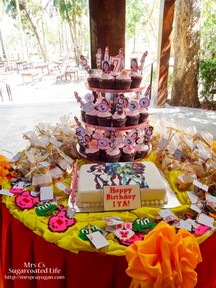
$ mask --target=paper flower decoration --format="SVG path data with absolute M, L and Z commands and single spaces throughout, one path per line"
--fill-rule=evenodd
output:
M 9 173 L 9 172 L 12 168 L 10 164 L 8 163 L 6 158 L 2 155 L 0 155 L 0 187 L 7 178 L 6 177 Z
M 188 287 L 192 288 L 196 285 L 197 279 L 197 275 L 194 270 L 198 263 L 202 261 L 199 246 L 194 236 L 184 229 L 180 229 L 177 234 L 175 228 L 162 221 L 147 235 L 145 237 L 143 241 L 138 241 L 126 248 L 125 252 L 128 265 L 126 272 L 129 276 L 133 278 L 131 284 L 130 288 L 156 288 L 160 287 L 167 288 L 173 288 Z

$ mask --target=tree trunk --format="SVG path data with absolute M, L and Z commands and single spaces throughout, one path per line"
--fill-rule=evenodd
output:
M 1 26 L 0 29 L 0 41 L 2 48 L 2 52 L 3 60 L 7 60 L 7 58 L 5 50 L 4 43 L 1 30 Z
M 192 0 L 188 1 L 176 0 L 175 7 L 175 16 L 174 39 L 174 68 L 173 72 L 172 95 L 172 104 L 176 106 L 199 107 L 198 90 L 199 60 L 198 56 L 200 45 L 200 35 L 199 26 L 200 18 L 200 0 Z
M 31 25 L 33 31 L 37 40 L 41 54 L 44 61 L 45 62 L 47 61 L 47 57 L 46 52 L 44 48 L 42 43 L 41 42 L 39 34 L 36 26 L 33 21 L 29 11 L 28 10 L 28 6 L 27 8 L 26 2 L 22 1 L 22 4 L 25 11 L 27 17 Z

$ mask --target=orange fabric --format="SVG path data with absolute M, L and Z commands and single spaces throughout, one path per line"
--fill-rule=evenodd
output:
M 137 288 L 184 288 L 194 288 L 197 282 L 197 274 L 194 270 L 198 263 L 202 261 L 199 245 L 193 235 L 184 229 L 180 229 L 177 234 L 175 228 L 162 221 L 146 236 L 143 241 L 137 241 L 137 242 L 125 249 L 126 258 L 128 262 L 128 266 L 126 273 L 133 278 L 130 287 Z

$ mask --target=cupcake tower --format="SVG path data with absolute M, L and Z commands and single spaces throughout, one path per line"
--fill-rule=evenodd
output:
M 124 70 L 124 63 L 123 50 L 119 48 L 119 55 L 109 58 L 109 50 L 106 46 L 104 58 L 104 62 L 100 60 L 102 59 L 101 49 L 98 49 L 96 56 L 97 71 L 93 72 L 86 60 L 82 55 L 80 58 L 83 66 L 89 74 L 88 78 L 89 90 L 94 91 L 94 94 L 89 93 L 85 95 L 84 100 L 75 92 L 74 94 L 81 107 L 81 122 L 77 119 L 75 119 L 77 123 L 76 136 L 78 144 L 78 152 L 87 159 L 93 162 L 120 162 L 129 162 L 143 158 L 149 153 L 150 148 L 151 136 L 153 132 L 153 127 L 149 125 L 148 116 L 148 107 L 150 103 L 148 96 L 148 88 L 144 96 L 140 96 L 140 92 L 145 88 L 139 88 L 142 78 L 139 69 L 142 69 L 147 52 L 143 57 L 140 67 L 138 67 L 136 58 L 131 61 L 131 71 Z M 111 72 L 112 65 L 109 64 L 113 64 L 113 68 Z

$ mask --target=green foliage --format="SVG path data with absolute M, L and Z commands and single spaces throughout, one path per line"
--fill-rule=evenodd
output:
M 77 24 L 81 24 L 81 20 L 80 19 L 82 15 L 82 13 L 87 14 L 87 0 L 75 0 L 71 1 L 59 0 L 54 0 L 54 4 L 57 9 L 59 9 L 59 10 L 62 20 L 68 23 L 72 21 L 73 21 L 74 17 L 77 18 Z
M 215 46 L 216 40 L 216 2 L 213 0 L 202 0 L 202 13 L 201 34 L 201 38 L 200 61 L 200 76 L 202 84 L 202 88 L 201 95 L 205 100 L 213 101 L 211 92 L 216 82 L 216 44 Z
M 216 4 L 215 0 L 202 0 L 202 14 L 201 35 L 201 57 L 204 58 L 213 58 L 216 54 L 216 44 L 215 46 L 216 40 Z
M 144 9 L 142 0 L 127 0 L 126 2 L 127 20 L 127 24 L 126 22 L 128 37 L 132 39 L 139 25 L 140 27 L 141 25 L 144 20 Z
M 203 60 L 200 61 L 200 72 L 202 81 L 203 89 L 201 92 L 202 97 L 206 99 L 207 100 L 213 100 L 211 92 L 212 90 L 216 86 L 214 86 L 216 82 L 216 57 L 215 59 L 211 59 Z

